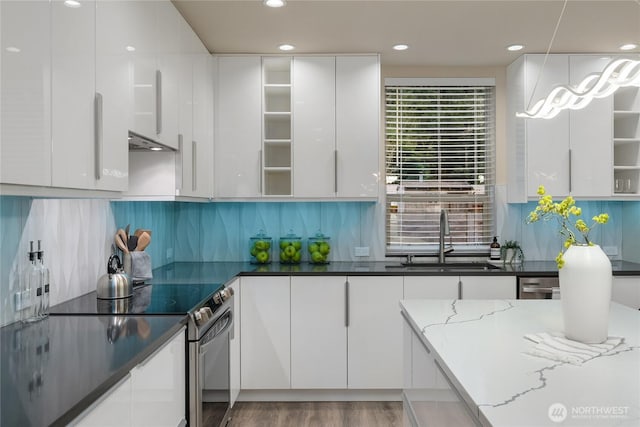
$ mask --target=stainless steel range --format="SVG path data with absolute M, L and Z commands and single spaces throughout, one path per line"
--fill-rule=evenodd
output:
M 223 426 L 227 424 L 230 407 L 230 364 L 229 359 L 230 339 L 233 334 L 234 323 L 233 304 L 233 290 L 229 287 L 215 293 L 212 298 L 203 305 L 190 313 L 188 331 L 188 355 L 189 375 L 188 379 L 189 399 L 189 425 L 193 427 L 216 426 Z

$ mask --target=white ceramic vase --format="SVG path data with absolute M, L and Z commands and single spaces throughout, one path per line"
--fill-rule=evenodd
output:
M 608 336 L 608 324 L 612 282 L 612 269 L 610 260 L 598 245 L 589 246 L 585 245 L 572 245 L 564 254 L 565 265 L 559 271 L 560 290 L 564 324 L 564 331 L 566 338 L 585 343 L 600 343 L 606 340 Z

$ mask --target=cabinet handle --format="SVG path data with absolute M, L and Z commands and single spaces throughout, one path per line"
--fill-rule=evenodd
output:
M 568 167 L 569 181 L 569 193 L 571 193 L 572 189 L 572 151 L 573 150 L 569 149 L 569 163 Z
M 156 133 L 161 135 L 162 131 L 162 74 L 160 70 L 156 70 Z
M 94 101 L 94 147 L 95 151 L 94 155 L 95 167 L 95 176 L 96 180 L 100 180 L 102 175 L 102 156 L 103 134 L 103 101 L 102 94 L 96 91 Z
M 178 151 L 175 164 L 178 169 L 179 167 L 180 173 L 179 172 L 180 181 L 177 186 L 178 190 L 182 190 L 184 185 L 184 168 L 183 164 L 184 156 L 184 152 L 183 135 L 178 133 Z
M 194 139 L 194 141 L 192 141 L 192 191 L 196 191 L 197 187 L 197 172 L 196 174 L 197 163 L 196 158 L 197 160 L 197 143 Z
M 348 279 L 345 283 L 345 327 L 349 327 L 350 321 L 349 315 L 350 315 L 349 311 L 350 301 L 349 296 L 350 298 L 349 291 L 349 282 Z
M 337 196 L 338 190 L 338 149 L 334 150 L 334 191 Z
M 263 192 L 263 163 L 262 150 L 259 150 L 259 191 L 261 195 Z
M 458 299 L 463 299 L 463 284 L 461 278 L 459 278 L 458 285 Z

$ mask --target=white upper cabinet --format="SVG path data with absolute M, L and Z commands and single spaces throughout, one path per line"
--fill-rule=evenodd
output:
M 100 1 L 96 2 L 96 47 L 95 60 L 96 86 L 95 90 L 98 98 L 94 103 L 99 103 L 101 108 L 99 119 L 99 131 L 97 167 L 101 172 L 95 185 L 97 189 L 123 191 L 128 188 L 128 132 L 132 120 L 133 106 L 132 92 L 129 84 L 132 54 L 127 48 L 130 44 L 129 36 L 131 29 L 135 24 L 127 14 L 127 2 Z
M 128 171 L 127 121 L 131 110 L 128 92 L 129 70 L 128 56 L 121 38 L 132 25 L 126 20 L 128 9 L 120 2 L 80 0 L 78 8 L 67 7 L 62 0 L 50 2 L 2 2 L 2 39 L 14 49 L 2 51 L 2 182 L 7 183 L 67 189 L 120 191 L 127 189 Z M 26 192 L 37 192 L 35 186 Z M 54 195 L 56 191 L 45 194 Z
M 343 198 L 378 198 L 380 171 L 379 157 L 380 149 L 380 69 L 379 58 L 376 54 L 368 56 L 336 56 L 336 104 L 337 196 Z
M 291 197 L 303 199 L 376 199 L 378 195 L 380 172 L 379 158 L 380 146 L 379 134 L 380 120 L 380 81 L 379 58 L 376 54 L 355 56 L 264 56 L 222 56 L 218 58 L 218 82 L 216 112 L 216 197 L 229 198 L 274 197 Z
M 130 45 L 133 49 L 133 69 L 131 86 L 133 90 L 133 104 L 134 112 L 131 130 L 139 134 L 176 149 L 178 148 L 178 83 L 180 71 L 180 23 L 182 18 L 173 5 L 167 0 L 160 1 L 143 1 L 129 2 L 130 16 L 135 19 L 134 27 L 129 32 L 131 39 Z
M 529 198 L 535 198 L 538 185 L 544 185 L 549 194 L 559 197 L 569 195 L 569 111 L 564 111 L 551 120 L 517 118 L 515 114 L 526 110 L 540 99 L 545 98 L 556 85 L 568 83 L 568 59 L 566 55 L 550 55 L 543 69 L 544 55 L 524 55 L 508 67 L 507 72 L 508 107 L 507 112 L 508 159 L 507 164 L 509 178 L 508 195 L 509 202 L 524 202 Z
M 515 113 L 524 111 L 549 94 L 558 85 L 577 85 L 588 75 L 601 72 L 611 59 L 602 55 L 582 54 L 571 55 L 563 54 L 549 55 L 545 63 L 545 54 L 524 55 L 510 65 L 507 70 L 508 105 L 507 109 L 508 167 L 508 202 L 524 202 L 537 197 L 536 191 L 539 185 L 544 185 L 548 193 L 556 197 L 572 195 L 581 199 L 611 197 L 613 193 L 613 137 L 615 132 L 613 118 L 613 96 L 594 100 L 581 110 L 565 110 L 552 119 L 534 119 L 516 118 Z
M 59 187 L 93 189 L 97 176 L 99 141 L 96 141 L 96 87 L 95 81 L 96 61 L 96 5 L 94 1 L 80 1 L 80 7 L 74 8 L 67 7 L 63 1 L 58 0 L 51 3 L 52 84 L 52 186 Z
M 0 6 L 0 37 L 2 41 L 0 83 L 0 109 L 1 113 L 0 140 L 0 183 L 46 186 L 51 185 L 51 95 L 50 62 L 51 46 L 50 3 L 46 1 L 1 1 Z
M 122 191 L 127 189 L 128 171 L 127 115 L 131 110 L 127 91 L 128 75 L 128 59 L 124 41 L 116 30 L 126 25 L 120 13 L 122 8 L 118 3 L 108 2 L 80 1 L 80 7 L 74 8 L 67 7 L 62 0 L 57 0 L 52 3 L 52 67 L 52 186 L 56 187 L 98 190 Z
M 612 138 L 613 134 L 613 95 L 605 98 L 594 99 L 583 109 L 570 111 L 569 131 L 570 139 L 570 190 L 572 195 L 576 197 L 608 197 L 612 196 L 613 160 Z M 569 84 L 576 87 L 587 75 L 603 70 L 612 58 L 599 55 L 570 55 L 569 60 Z
M 184 58 L 181 54 L 181 24 L 185 21 L 169 0 L 155 2 L 156 8 L 155 40 L 156 60 L 156 84 L 161 87 L 156 87 L 156 96 L 160 95 L 160 99 L 156 99 L 156 112 L 157 116 L 156 127 L 156 138 L 159 142 L 174 148 L 178 149 L 178 120 L 179 98 L 179 87 L 181 63 Z
M 133 85 L 135 104 L 141 106 L 149 93 L 159 104 L 150 112 L 150 116 L 158 112 L 155 131 L 145 134 L 135 127 L 136 132 L 176 149 L 177 151 L 150 152 L 146 151 L 133 151 L 129 154 L 131 175 L 129 189 L 125 196 L 133 199 L 172 200 L 178 199 L 195 201 L 208 200 L 212 195 L 213 131 L 213 76 L 211 70 L 211 57 L 198 38 L 171 3 L 165 1 L 156 4 L 156 19 L 147 18 L 157 35 L 155 59 L 157 68 L 154 72 L 157 84 L 156 91 L 148 92 L 149 85 Z M 143 119 L 149 115 L 141 114 L 138 109 L 134 117 Z M 142 66 L 146 63 L 143 57 Z
M 215 112 L 215 144 L 214 148 L 215 196 L 223 198 L 243 198 L 258 197 L 262 195 L 261 135 L 262 106 L 261 101 L 261 60 L 260 56 L 238 57 L 222 57 L 217 58 L 217 76 Z
M 335 125 L 336 119 L 335 94 L 335 57 L 317 57 L 295 57 L 293 61 L 293 120 L 294 150 L 294 197 L 333 197 L 336 193 L 336 142 Z

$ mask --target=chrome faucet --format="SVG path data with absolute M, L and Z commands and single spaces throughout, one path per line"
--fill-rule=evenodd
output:
M 454 251 L 453 247 L 449 246 L 450 247 L 445 248 L 444 243 L 444 235 L 450 236 L 450 230 L 447 211 L 445 209 L 441 209 L 439 221 L 439 246 L 438 263 L 445 263 L 445 254 Z

